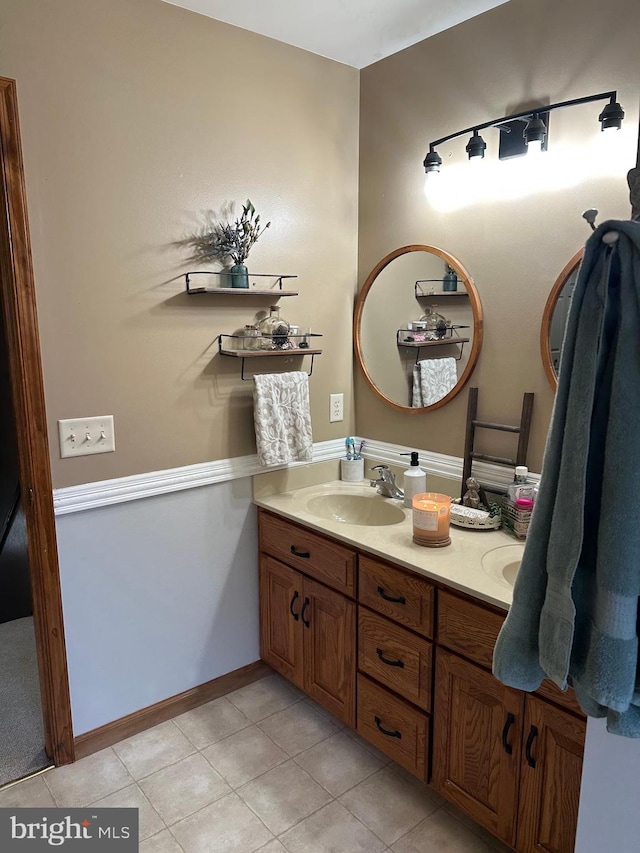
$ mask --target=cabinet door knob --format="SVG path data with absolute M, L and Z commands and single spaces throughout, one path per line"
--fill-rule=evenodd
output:
M 302 552 L 303 551 L 298 551 L 294 545 L 290 545 L 290 550 L 293 555 L 300 558 L 310 558 L 310 552 L 306 551 Z
M 502 744 L 505 752 L 509 755 L 513 754 L 513 749 L 512 745 L 508 741 L 508 735 L 512 725 L 515 721 L 515 716 L 509 712 L 506 719 L 503 729 L 502 734 Z
M 306 610 L 310 603 L 310 599 L 307 597 L 305 597 L 300 615 L 302 622 L 306 628 L 310 628 L 310 621 L 305 619 L 305 614 Z
M 383 587 L 379 586 L 377 588 L 378 595 L 386 601 L 394 603 L 398 603 L 404 605 L 406 604 L 406 600 L 403 596 L 396 597 L 392 597 L 387 595 Z
M 536 738 L 538 734 L 538 729 L 535 725 L 531 725 L 530 731 L 526 742 L 525 751 L 526 760 L 528 764 L 531 768 L 535 769 L 536 765 L 536 760 L 531 753 L 531 749 Z
M 382 727 L 381 723 L 381 719 L 377 716 L 374 717 L 376 725 L 380 732 L 386 736 L 401 739 L 402 735 L 400 731 L 391 731 L 386 729 Z
M 298 591 L 295 591 L 290 602 L 290 607 L 289 605 L 290 612 L 296 622 L 299 620 L 300 614 L 295 612 L 293 608 L 295 602 L 299 596 Z
M 380 660 L 386 665 L 395 667 L 404 668 L 404 662 L 401 660 L 392 660 L 384 657 L 384 653 L 382 649 L 378 648 L 377 647 L 376 652 Z

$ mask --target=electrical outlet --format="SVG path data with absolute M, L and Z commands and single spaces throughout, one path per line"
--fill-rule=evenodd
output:
M 98 416 L 89 418 L 63 419 L 58 421 L 59 431 L 60 452 L 61 458 L 111 452 L 115 451 L 114 416 Z
M 330 394 L 330 416 L 329 421 L 330 423 L 344 421 L 344 406 L 343 393 Z

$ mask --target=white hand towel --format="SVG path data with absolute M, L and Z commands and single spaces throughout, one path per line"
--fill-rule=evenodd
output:
M 452 357 L 420 360 L 414 367 L 413 382 L 412 407 L 426 407 L 434 404 L 446 396 L 455 386 L 458 380 L 456 359 Z
M 259 465 L 268 466 L 312 459 L 312 448 L 313 442 L 309 401 L 308 376 L 306 372 L 296 371 L 277 374 L 254 375 L 254 418 Z

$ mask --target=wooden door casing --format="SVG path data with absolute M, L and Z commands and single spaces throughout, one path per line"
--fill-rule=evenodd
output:
M 433 785 L 446 797 L 465 811 L 475 820 L 511 846 L 516 842 L 516 832 L 521 739 L 524 708 L 524 695 L 503 685 L 481 668 L 441 649 L 437 649 L 434 730 Z

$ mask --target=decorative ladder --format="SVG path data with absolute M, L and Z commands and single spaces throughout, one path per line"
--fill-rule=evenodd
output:
M 467 491 L 466 482 L 472 474 L 472 467 L 473 461 L 484 461 L 513 468 L 517 466 L 526 464 L 534 397 L 534 393 L 528 392 L 524 394 L 521 418 L 519 426 L 508 425 L 477 420 L 478 387 L 469 389 L 462 484 L 461 497 Z M 474 452 L 475 428 L 495 430 L 518 434 L 518 445 L 515 459 L 495 456 Z

